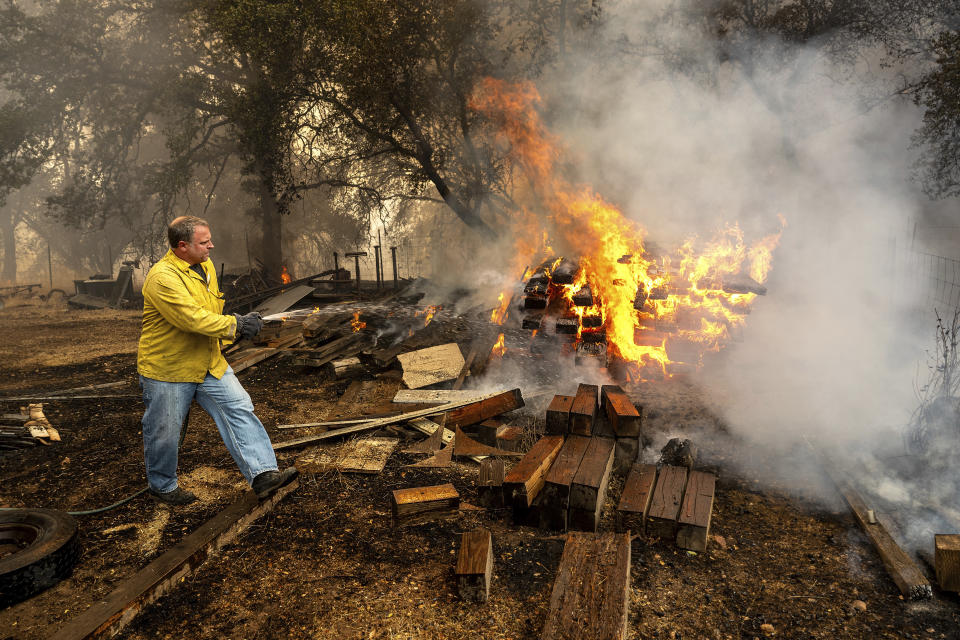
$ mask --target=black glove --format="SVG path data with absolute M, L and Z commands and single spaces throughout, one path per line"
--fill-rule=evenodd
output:
M 263 322 L 261 314 L 255 311 L 244 315 L 234 314 L 237 320 L 236 335 L 236 339 L 251 338 L 257 335 L 262 328 Z

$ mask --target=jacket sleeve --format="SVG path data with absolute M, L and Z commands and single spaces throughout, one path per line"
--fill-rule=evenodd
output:
M 222 315 L 208 310 L 197 304 L 178 277 L 167 274 L 161 274 L 143 289 L 143 295 L 164 319 L 180 330 L 218 338 L 232 339 L 236 332 L 236 318 L 232 315 Z

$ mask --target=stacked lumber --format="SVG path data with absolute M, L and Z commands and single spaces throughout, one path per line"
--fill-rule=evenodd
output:
M 595 385 L 580 384 L 574 396 L 556 395 L 548 407 L 545 420 L 547 434 L 569 434 L 607 437 L 615 440 L 613 473 L 625 474 L 638 458 L 642 443 L 642 414 L 620 387 L 615 385 L 605 385 L 599 388 Z
M 535 501 L 544 485 L 547 473 L 562 448 L 564 437 L 547 435 L 541 438 L 519 462 L 505 476 L 503 486 L 505 501 L 512 505 L 514 522 L 520 524 L 532 521 L 536 525 L 539 519 L 535 507 Z
M 627 622 L 629 598 L 631 553 L 630 536 L 626 534 L 606 534 L 602 535 L 571 533 L 567 538 L 551 594 L 547 616 L 541 635 L 541 640 L 621 640 L 627 636 Z
M 617 508 L 616 525 L 618 531 L 645 532 L 649 535 L 664 538 L 674 538 L 681 549 L 705 552 L 709 539 L 715 490 L 715 478 L 714 474 L 664 464 L 659 471 L 654 465 L 636 464 L 628 473 Z

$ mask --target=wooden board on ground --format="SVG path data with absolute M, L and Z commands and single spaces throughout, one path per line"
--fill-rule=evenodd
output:
M 475 531 L 463 532 L 455 572 L 457 577 L 459 593 L 462 599 L 469 602 L 486 602 L 488 598 L 493 565 L 492 538 L 490 531 L 486 529 L 480 529 Z
M 450 483 L 441 485 L 394 490 L 391 497 L 392 523 L 394 527 L 420 523 L 440 518 L 446 518 L 457 515 L 460 501 L 459 494 Z
M 205 523 L 175 546 L 157 558 L 123 583 L 104 599 L 100 600 L 57 631 L 52 630 L 39 636 L 60 640 L 80 640 L 113 636 L 133 620 L 142 609 L 159 599 L 196 571 L 207 559 L 232 542 L 255 520 L 273 510 L 276 504 L 299 486 L 298 480 L 294 480 L 262 501 L 251 491 L 245 492 L 242 497 Z
M 630 581 L 630 537 L 626 534 L 601 534 L 570 533 L 567 538 L 550 598 L 549 607 L 540 640 L 621 640 L 626 639 Z
M 612 439 L 595 437 L 590 440 L 570 488 L 570 501 L 569 526 L 580 530 L 595 531 L 599 521 L 613 464 L 615 443 Z
M 475 390 L 439 390 L 417 389 L 399 389 L 393 398 L 392 402 L 399 404 L 441 404 L 449 402 L 460 401 L 475 399 L 483 394 Z
M 621 437 L 638 437 L 641 433 L 642 419 L 641 414 L 620 387 L 615 385 L 604 385 L 601 391 L 602 405 L 616 436 Z
M 570 410 L 569 432 L 575 434 L 588 436 L 592 435 L 598 402 L 598 386 L 580 383 Z
M 846 482 L 834 477 L 838 489 L 845 499 L 861 528 L 867 535 L 876 550 L 889 574 L 905 598 L 913 600 L 932 598 L 932 586 L 914 562 L 896 542 L 880 521 L 870 523 L 867 513 L 868 509 L 862 497 Z
M 284 312 L 302 299 L 315 292 L 315 288 L 305 285 L 298 285 L 286 290 L 279 294 L 263 302 L 254 309 L 260 313 L 265 317 Z
M 676 533 L 677 523 L 687 478 L 687 468 L 664 465 L 661 469 L 653 492 L 646 522 L 646 527 L 649 534 L 656 536 L 672 539 Z
M 398 438 L 368 437 L 348 441 L 336 446 L 319 449 L 298 458 L 296 466 L 300 471 L 317 473 L 333 470 L 348 473 L 378 474 L 382 471 L 389 457 L 395 449 L 399 442 Z
M 481 443 L 491 446 L 497 446 L 497 434 L 500 428 L 504 426 L 502 420 L 495 418 L 490 418 L 480 423 L 475 426 L 476 432 L 476 440 Z
M 522 519 L 542 488 L 548 471 L 563 445 L 564 437 L 557 435 L 548 435 L 540 439 L 531 449 L 509 472 L 504 479 L 504 498 L 512 503 L 515 520 Z
M 698 471 L 690 471 L 681 509 L 678 519 L 677 543 L 680 548 L 701 552 L 706 550 L 710 528 L 715 487 L 715 478 L 714 474 Z
M 936 576 L 941 590 L 956 592 L 960 591 L 960 534 L 935 534 L 935 550 L 934 561 Z
M 643 532 L 645 528 L 645 521 L 652 497 L 657 475 L 657 469 L 655 465 L 649 464 L 638 464 L 633 466 L 627 476 L 617 509 L 617 531 Z
M 372 420 L 321 433 L 272 444 L 275 451 L 301 446 L 315 442 L 394 424 L 398 424 L 415 419 L 443 413 L 462 407 L 468 403 L 449 403 L 444 405 L 405 413 L 398 416 L 386 417 Z M 498 394 L 491 394 L 483 399 L 494 399 L 500 396 L 506 396 L 515 401 L 519 395 L 519 389 Z M 467 415 L 478 415 L 483 413 L 483 407 L 475 407 L 468 410 Z M 496 402 L 487 406 L 493 408 L 500 405 Z M 471 404 L 479 405 L 482 401 L 478 401 Z M 522 397 L 519 401 L 522 407 Z M 456 425 L 463 426 L 463 422 Z M 484 419 L 478 417 L 477 421 Z
M 557 457 L 546 476 L 543 491 L 543 506 L 540 513 L 540 527 L 548 529 L 566 531 L 568 526 L 570 487 L 575 477 L 585 453 L 590 443 L 590 439 L 582 436 L 570 435 L 566 439 Z
M 433 384 L 456 379 L 464 365 L 464 357 L 459 347 L 455 342 L 401 354 L 397 356 L 403 370 L 403 382 L 411 389 L 416 389 Z
M 547 409 L 546 414 L 546 434 L 565 434 L 569 432 L 570 410 L 574 401 L 574 396 L 560 395 L 555 395 Z
M 455 433 L 448 429 L 442 428 L 436 423 L 431 420 L 424 418 L 418 418 L 409 421 L 407 425 L 429 436 L 434 436 L 439 430 L 440 434 L 439 439 L 442 444 L 448 445 L 454 441 L 455 437 Z M 471 456 L 470 458 L 476 462 L 480 462 L 486 458 L 482 456 Z M 453 450 L 451 448 L 451 456 Z
M 491 418 L 524 406 L 524 401 L 520 389 L 518 388 L 488 397 L 483 397 L 461 407 L 452 409 L 447 415 L 445 426 L 449 428 L 463 427 L 479 423 Z

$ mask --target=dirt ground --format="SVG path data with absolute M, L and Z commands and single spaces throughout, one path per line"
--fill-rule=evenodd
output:
M 389 494 L 397 488 L 452 481 L 466 503 L 476 504 L 476 465 L 468 461 L 440 471 L 405 467 L 421 457 L 397 451 L 380 475 L 303 474 L 300 488 L 159 602 L 146 608 L 122 633 L 121 638 L 329 638 L 519 639 L 539 637 L 563 546 L 563 537 L 533 528 L 512 526 L 508 512 L 464 508 L 458 518 L 391 530 Z M 805 487 L 776 480 L 789 474 L 742 474 L 734 460 L 746 454 L 703 405 L 695 387 L 680 380 L 643 384 L 629 390 L 644 402 L 646 428 L 655 439 L 683 424 L 703 430 L 700 465 L 719 475 L 712 532 L 716 537 L 706 553 L 681 552 L 672 541 L 635 539 L 632 556 L 629 627 L 632 638 L 759 638 L 772 633 L 777 638 L 959 638 L 958 596 L 937 591 L 932 602 L 905 602 L 870 546 L 842 505 L 807 501 Z M 129 384 L 103 393 L 123 397 L 47 402 L 46 415 L 63 436 L 62 442 L 0 455 L 0 506 L 81 510 L 105 505 L 144 487 L 135 361 L 139 312 L 69 310 L 64 304 L 25 303 L 0 310 L 0 396 L 24 395 L 118 380 Z M 198 502 L 180 509 L 161 506 L 142 496 L 116 510 L 79 518 L 84 554 L 71 577 L 29 600 L 0 611 L 0 639 L 44 639 L 236 499 L 245 486 L 207 414 L 194 409 L 180 458 L 181 483 L 201 496 Z M 400 385 L 396 372 L 367 385 L 362 394 L 342 397 L 348 385 L 274 357 L 240 375 L 274 441 L 308 433 L 276 430 L 276 425 L 377 411 Z M 453 572 L 459 533 L 481 526 L 491 529 L 494 541 L 494 576 L 488 604 L 467 604 L 458 600 Z M 533 436 L 541 426 L 546 397 L 537 396 L 514 420 Z M 612 484 L 601 527 L 609 531 L 622 480 Z M 281 465 L 292 464 L 304 450 L 280 455 Z M 0 412 L 9 413 L 22 403 L 3 401 Z

